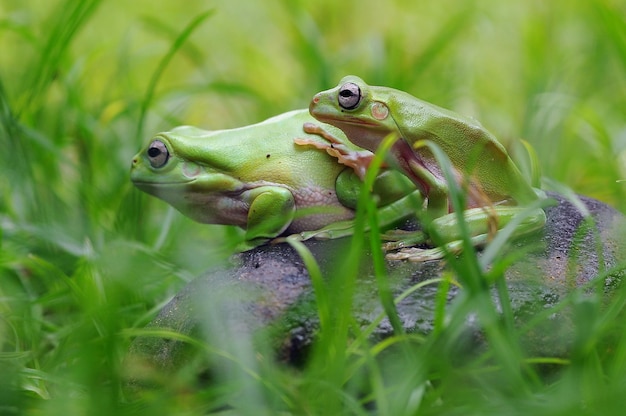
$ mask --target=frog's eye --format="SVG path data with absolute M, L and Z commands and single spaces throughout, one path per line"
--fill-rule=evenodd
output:
M 164 143 L 158 140 L 154 140 L 150 145 L 147 151 L 147 153 L 150 163 L 153 168 L 159 168 L 165 165 L 169 158 L 169 153 L 167 148 Z
M 351 82 L 347 82 L 341 86 L 339 91 L 338 98 L 338 103 L 340 107 L 346 110 L 351 110 L 357 107 L 360 102 L 362 97 L 360 87 L 356 84 Z

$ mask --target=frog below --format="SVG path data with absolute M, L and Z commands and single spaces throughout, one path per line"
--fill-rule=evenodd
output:
M 347 155 L 358 154 L 367 157 L 362 150 L 351 144 L 339 129 L 319 123 L 309 115 L 307 110 L 296 110 L 271 118 L 260 123 L 235 129 L 210 131 L 188 126 L 179 127 L 156 135 L 133 159 L 131 170 L 131 180 L 139 189 L 165 201 L 187 216 L 201 223 L 234 225 L 245 229 L 244 241 L 237 247 L 239 251 L 248 250 L 282 235 L 299 233 L 299 239 L 318 238 L 335 238 L 351 234 L 351 226 L 362 181 L 353 168 L 347 167 L 348 161 L 338 162 Z M 410 198 L 420 197 L 411 181 L 393 171 L 385 171 L 379 175 L 372 193 L 377 202 L 384 224 L 390 224 L 412 213 Z M 337 137 L 339 142 L 334 144 L 322 139 L 322 135 Z

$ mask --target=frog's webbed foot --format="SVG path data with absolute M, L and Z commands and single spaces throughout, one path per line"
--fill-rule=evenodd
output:
M 495 234 L 500 233 L 505 227 L 509 227 L 508 233 L 504 234 L 504 239 L 521 237 L 533 233 L 542 228 L 545 223 L 545 212 L 540 208 L 527 208 L 503 206 L 492 209 L 478 208 L 469 209 L 464 212 L 464 217 L 469 235 L 464 241 L 454 214 L 449 214 L 434 220 L 432 225 L 438 230 L 439 240 L 443 240 L 441 246 L 429 249 L 409 248 L 411 244 L 419 244 L 406 237 L 397 238 L 391 243 L 387 243 L 386 248 L 400 248 L 400 252 L 388 254 L 386 258 L 396 260 L 407 260 L 417 262 L 441 258 L 448 252 L 456 255 L 462 252 L 466 241 L 474 247 L 482 247 L 494 239 Z M 492 221 L 496 219 L 495 229 Z
M 303 130 L 305 133 L 312 134 L 319 136 L 323 138 L 329 142 L 333 144 L 340 145 L 345 145 L 344 142 L 325 130 L 320 126 L 314 123 L 307 122 L 303 124 Z
M 409 247 L 402 248 L 397 252 L 385 254 L 388 260 L 407 260 L 411 262 L 423 262 L 433 260 L 439 260 L 444 258 L 447 252 L 457 256 L 463 251 L 464 243 L 462 240 L 456 240 L 447 243 L 440 247 L 427 248 Z M 488 234 L 482 234 L 471 238 L 471 246 L 478 247 L 484 246 L 489 239 Z
M 305 231 L 298 233 L 275 238 L 270 241 L 270 244 L 284 243 L 289 239 L 299 241 L 306 241 L 311 239 L 322 240 L 328 240 L 351 236 L 354 231 L 354 222 L 351 220 L 347 220 L 343 221 L 338 221 L 327 225 L 317 230 Z
M 390 251 L 414 246 L 420 244 L 425 243 L 428 237 L 421 231 L 409 231 L 398 229 L 390 230 L 380 236 L 382 240 L 387 241 L 382 247 L 384 251 Z
M 442 259 L 448 252 L 455 255 L 460 254 L 463 250 L 463 241 L 458 226 L 455 214 L 449 214 L 434 220 L 432 226 L 437 229 L 442 245 L 433 247 L 432 242 L 423 231 L 408 231 L 396 230 L 390 231 L 381 236 L 383 240 L 388 240 L 383 246 L 384 251 L 400 250 L 396 252 L 387 254 L 386 258 L 390 260 L 407 260 L 413 262 L 422 262 L 432 260 Z M 474 223 L 474 227 L 470 227 L 470 236 L 469 240 L 472 246 L 481 246 L 493 238 L 493 234 L 498 230 L 493 231 L 489 228 L 492 212 L 480 208 L 465 211 L 465 220 Z M 419 248 L 415 245 L 431 244 L 429 248 Z
M 320 229 L 311 231 L 305 231 L 294 235 L 295 238 L 301 241 L 305 241 L 313 238 L 320 240 L 336 239 L 352 235 L 354 231 L 354 222 L 351 220 L 345 220 L 332 223 Z
M 374 156 L 371 152 L 364 150 L 359 151 L 350 148 L 342 141 L 316 124 L 312 123 L 304 123 L 303 127 L 304 133 L 313 134 L 325 139 L 327 143 L 320 142 L 312 139 L 302 138 L 295 138 L 294 141 L 296 144 L 305 146 L 308 145 L 327 152 L 331 156 L 337 158 L 338 163 L 345 165 L 353 169 L 362 181 L 366 172 Z
M 423 262 L 433 260 L 438 260 L 443 258 L 445 254 L 444 249 L 438 247 L 434 248 L 426 249 L 411 247 L 409 248 L 404 248 L 397 252 L 391 253 L 386 254 L 386 259 L 391 260 L 407 260 L 411 262 Z
M 431 260 L 437 260 L 443 258 L 445 254 L 445 250 L 439 247 L 429 248 L 419 248 L 414 246 L 426 243 L 428 239 L 426 234 L 420 231 L 391 230 L 381 235 L 381 239 L 388 241 L 381 246 L 385 252 L 396 250 L 395 252 L 386 254 L 387 260 L 407 260 L 413 262 L 423 262 Z

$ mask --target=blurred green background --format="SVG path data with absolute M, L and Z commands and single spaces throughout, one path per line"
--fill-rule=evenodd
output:
M 626 212 L 626 161 L 626 3 L 617 0 L 541 1 L 329 1 L 121 1 L 0 0 L 0 316 L 1 364 L 9 375 L 0 385 L 0 408 L 82 414 L 99 400 L 104 414 L 119 404 L 120 358 L 130 342 L 120 331 L 144 326 L 170 296 L 201 272 L 226 263 L 241 232 L 224 226 L 198 226 L 157 200 L 141 194 L 130 185 L 128 173 L 132 156 L 156 133 L 184 123 L 212 130 L 247 125 L 288 110 L 307 107 L 313 93 L 335 86 L 344 75 L 357 74 L 370 84 L 396 87 L 431 102 L 477 118 L 523 161 L 518 139 L 525 139 L 536 149 L 543 175 Z

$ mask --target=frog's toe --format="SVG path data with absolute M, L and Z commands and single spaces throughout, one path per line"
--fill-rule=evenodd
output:
M 425 243 L 427 239 L 425 233 L 419 231 L 391 230 L 381 235 L 381 239 L 387 241 L 387 242 L 383 244 L 383 250 L 388 251 L 406 248 Z
M 406 260 L 412 262 L 423 262 L 433 260 L 439 260 L 443 258 L 445 254 L 444 250 L 440 248 L 423 249 L 414 247 L 404 248 L 394 253 L 388 253 L 385 257 L 389 260 Z
M 299 238 L 300 241 L 305 241 L 311 239 L 324 240 L 335 239 L 349 236 L 353 234 L 354 223 L 350 220 L 349 220 L 332 223 L 320 229 L 311 231 L 304 231 L 296 234 Z
M 463 242 L 459 240 L 447 243 L 441 247 L 427 248 L 409 247 L 400 249 L 398 252 L 386 254 L 386 258 L 390 260 L 407 260 L 411 262 L 423 262 L 433 260 L 439 260 L 445 257 L 446 253 L 451 253 L 458 256 L 463 250 Z
M 325 240 L 332 239 L 331 233 L 328 230 L 322 229 L 314 231 L 308 231 L 293 235 L 294 239 L 298 239 L 300 241 L 305 241 L 311 239 Z

